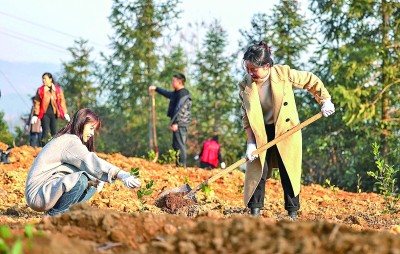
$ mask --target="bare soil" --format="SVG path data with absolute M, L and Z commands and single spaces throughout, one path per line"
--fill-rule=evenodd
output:
M 24 195 L 26 177 L 29 169 L 40 149 L 26 146 L 12 148 L 10 158 L 11 164 L 0 164 L 0 224 L 8 226 L 13 234 L 10 238 L 2 237 L 9 249 L 21 239 L 25 253 L 199 253 L 385 253 L 400 254 L 400 213 L 384 213 L 386 204 L 382 196 L 374 193 L 352 193 L 334 188 L 326 188 L 320 185 L 302 186 L 301 193 L 301 208 L 298 221 L 290 221 L 283 207 L 282 189 L 279 181 L 272 179 L 268 180 L 266 188 L 265 206 L 260 217 L 252 217 L 243 205 L 243 188 L 244 174 L 238 169 L 210 184 L 211 191 L 206 193 L 200 191 L 196 193 L 196 201 L 189 199 L 183 199 L 181 194 L 172 194 L 160 199 L 161 192 L 189 183 L 193 187 L 216 174 L 220 169 L 206 170 L 195 168 L 182 168 L 171 165 L 162 165 L 138 158 L 128 158 L 118 154 L 99 154 L 99 156 L 127 171 L 136 167 L 140 169 L 140 179 L 144 184 L 154 180 L 153 194 L 144 197 L 142 201 L 138 198 L 135 190 L 127 190 L 120 181 L 105 185 L 102 192 L 96 194 L 89 202 L 71 207 L 71 211 L 62 215 L 50 217 L 34 211 L 27 207 Z M 25 225 L 33 225 L 33 237 Z M 0 143 L 0 149 L 6 148 L 5 144 Z

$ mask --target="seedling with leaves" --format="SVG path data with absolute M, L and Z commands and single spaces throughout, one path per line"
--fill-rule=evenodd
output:
M 203 184 L 202 184 L 201 188 L 206 198 L 206 200 L 211 200 L 215 197 L 215 193 L 211 188 L 209 185 Z
M 146 183 L 144 187 L 143 187 L 137 191 L 137 197 L 138 197 L 140 201 L 142 206 L 141 210 L 145 209 L 144 208 L 143 206 L 148 202 L 145 200 L 144 199 L 145 196 L 148 196 L 152 194 L 153 192 L 152 188 L 154 184 L 154 180 L 149 181 L 151 182 Z M 139 178 L 140 173 L 139 172 L 139 168 L 131 168 L 130 173 L 131 175 L 137 177 L 135 178 Z
M 336 187 L 333 183 L 332 185 L 329 179 L 326 179 L 325 182 L 332 191 L 336 194 L 338 191 L 338 187 Z
M 377 166 L 378 170 L 374 172 L 375 171 L 368 171 L 367 174 L 372 177 L 376 180 L 375 184 L 379 186 L 379 193 L 383 195 L 386 203 L 386 209 L 382 212 L 388 212 L 395 213 L 399 210 L 395 208 L 400 198 L 400 194 L 395 194 L 396 182 L 396 175 L 399 169 L 395 169 L 387 164 L 384 159 L 381 158 L 379 150 L 380 146 L 374 142 L 372 145 L 375 162 Z
M 23 244 L 20 236 L 14 236 L 11 231 L 8 225 L 1 225 L 0 228 L 0 253 L 11 254 L 18 254 L 23 253 Z M 29 248 L 32 248 L 32 244 L 31 240 L 34 236 L 38 236 L 43 235 L 41 231 L 34 233 L 33 228 L 34 230 L 34 226 L 31 224 L 26 224 L 24 225 L 25 233 L 24 231 L 24 236 L 29 239 L 28 243 L 27 243 Z M 13 242 L 12 241 L 12 239 L 17 239 L 11 244 L 13 245 L 9 247 L 7 243 Z

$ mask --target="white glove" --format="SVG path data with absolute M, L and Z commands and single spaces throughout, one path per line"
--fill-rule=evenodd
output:
M 321 110 L 322 113 L 324 117 L 327 117 L 331 115 L 335 112 L 335 108 L 333 102 L 332 104 L 331 99 L 326 99 L 322 101 L 323 103 Z
M 119 178 L 127 188 L 132 189 L 136 188 L 141 186 L 141 182 L 135 177 L 130 175 L 131 174 L 122 170 L 120 170 L 117 174 L 117 178 Z
M 199 155 L 196 155 L 194 158 L 194 160 L 198 160 L 199 159 Z
M 221 168 L 224 169 L 226 166 L 225 162 L 222 162 L 221 164 Z
M 246 156 L 251 163 L 254 159 L 258 158 L 258 157 L 257 153 L 256 155 L 251 155 L 257 148 L 256 149 L 256 144 L 254 143 L 248 143 L 247 145 Z
M 98 182 L 96 189 L 97 187 L 97 191 L 99 194 L 102 190 L 104 186 L 105 182 L 103 181 L 99 181 L 99 184 Z
M 67 114 L 64 115 L 65 120 L 69 122 L 70 120 L 70 116 Z
M 38 120 L 38 117 L 37 116 L 33 116 L 31 120 L 31 124 L 36 124 Z

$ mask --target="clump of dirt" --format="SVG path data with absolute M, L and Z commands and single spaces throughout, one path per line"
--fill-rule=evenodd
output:
M 198 214 L 197 202 L 196 202 L 195 198 L 189 198 L 184 196 L 188 193 L 180 192 L 171 192 L 161 197 L 155 202 L 155 206 L 159 207 L 161 210 L 170 214 L 184 214 L 188 216 L 194 216 Z

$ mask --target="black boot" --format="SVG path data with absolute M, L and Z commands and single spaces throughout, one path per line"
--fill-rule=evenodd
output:
M 297 211 L 288 211 L 288 214 L 291 220 L 293 221 L 297 221 L 298 219 L 297 215 Z
M 260 216 L 260 208 L 250 208 L 251 212 L 251 215 L 256 216 Z

